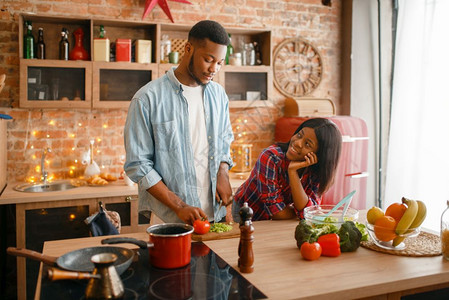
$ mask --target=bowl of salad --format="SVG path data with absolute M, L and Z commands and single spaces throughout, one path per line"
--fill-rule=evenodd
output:
M 343 205 L 335 209 L 335 205 L 317 205 L 315 206 L 311 206 L 304 208 L 304 218 L 309 225 L 318 225 L 331 224 L 337 227 L 337 229 L 346 221 L 350 221 L 357 222 L 359 215 L 359 210 L 349 207 L 347 209 L 345 213 Z

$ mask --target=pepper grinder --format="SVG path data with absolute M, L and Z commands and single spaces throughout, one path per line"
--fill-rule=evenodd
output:
M 252 273 L 254 270 L 253 264 L 254 262 L 254 257 L 253 250 L 252 246 L 254 238 L 253 236 L 254 228 L 251 221 L 253 214 L 253 212 L 246 202 L 245 202 L 239 212 L 241 218 L 240 223 L 240 232 L 241 230 L 240 239 L 238 253 L 239 253 L 238 266 L 242 273 Z

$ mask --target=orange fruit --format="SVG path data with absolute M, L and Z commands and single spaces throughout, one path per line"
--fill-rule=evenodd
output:
M 397 236 L 395 232 L 395 227 L 396 229 L 397 222 L 393 217 L 389 216 L 382 216 L 377 219 L 374 225 L 374 232 L 377 238 L 381 241 L 387 242 L 392 240 Z
M 385 215 L 393 217 L 398 223 L 407 209 L 407 206 L 401 203 L 394 203 L 390 205 L 385 212 Z

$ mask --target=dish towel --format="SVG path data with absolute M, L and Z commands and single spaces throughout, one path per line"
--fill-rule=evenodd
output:
M 107 211 L 103 206 L 102 202 L 99 203 L 100 208 L 99 212 L 92 215 L 85 219 L 85 223 L 88 225 L 92 236 L 119 235 L 121 227 L 120 216 L 117 212 L 113 211 Z

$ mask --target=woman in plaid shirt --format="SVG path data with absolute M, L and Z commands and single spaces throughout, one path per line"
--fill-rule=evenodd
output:
M 341 134 L 336 126 L 332 121 L 322 118 L 315 118 L 304 121 L 296 130 L 289 142 L 273 144 L 262 151 L 248 179 L 240 186 L 235 195 L 233 205 L 233 217 L 235 222 L 240 222 L 239 209 L 246 201 L 254 213 L 252 220 L 287 219 L 296 217 L 303 218 L 303 207 L 321 204 L 321 196 L 332 184 L 341 150 Z

